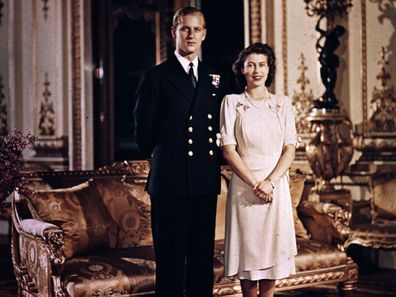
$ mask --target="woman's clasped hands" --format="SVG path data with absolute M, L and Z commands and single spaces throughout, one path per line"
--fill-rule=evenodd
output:
M 256 196 L 260 199 L 267 203 L 271 203 L 273 199 L 273 188 L 271 183 L 268 179 L 264 179 L 266 180 L 259 181 L 254 184 L 253 191 Z

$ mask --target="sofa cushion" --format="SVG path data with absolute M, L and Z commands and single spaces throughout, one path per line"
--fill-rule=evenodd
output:
M 131 220 L 131 231 L 134 235 L 133 238 L 135 245 L 152 245 L 153 243 L 151 224 L 151 203 L 149 194 L 145 190 L 145 179 L 135 179 L 126 177 L 122 181 L 124 185 L 128 190 L 130 197 L 134 200 L 133 209 L 133 220 Z
M 99 192 L 102 197 L 103 201 L 112 217 L 117 222 L 119 229 L 117 247 L 125 247 L 145 245 L 152 245 L 153 241 L 151 231 L 150 201 L 148 195 L 144 190 L 144 183 L 139 183 L 138 180 L 118 177 L 107 177 L 105 178 L 95 180 Z
M 34 218 L 43 220 L 58 226 L 64 231 L 64 253 L 66 258 L 70 258 L 76 255 L 99 249 L 114 247 L 116 243 L 117 226 L 105 208 L 95 185 L 91 180 L 73 187 L 58 189 L 33 191 L 29 198 L 29 202 Z
M 295 173 L 291 173 L 290 176 L 290 188 L 292 203 L 292 208 L 293 214 L 294 224 L 296 235 L 296 236 L 301 238 L 308 239 L 309 237 L 308 233 L 306 229 L 300 219 L 299 220 L 297 209 L 301 199 L 304 188 L 305 180 L 305 176 L 302 174 Z
M 91 255 L 77 257 L 67 260 L 61 276 L 63 289 L 71 296 L 77 297 L 94 296 L 118 296 L 130 294 L 154 292 L 155 286 L 155 262 L 153 247 L 149 246 L 136 247 L 121 249 L 113 249 L 111 253 L 105 251 L 91 254 Z
M 327 243 L 314 240 L 310 239 L 297 238 L 297 248 L 298 254 L 295 258 L 296 264 L 296 270 L 297 272 L 313 270 L 339 266 L 341 265 L 345 265 L 347 261 L 347 257 L 346 253 L 341 251 L 335 246 Z
M 371 181 L 372 195 L 372 211 L 371 211 L 373 223 L 383 223 L 388 221 L 393 222 L 396 220 L 396 199 L 393 198 L 396 197 L 396 174 L 389 173 L 387 174 L 382 174 L 372 177 Z

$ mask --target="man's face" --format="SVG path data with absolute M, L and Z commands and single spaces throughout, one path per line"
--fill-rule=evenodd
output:
M 192 60 L 198 55 L 201 45 L 206 36 L 206 30 L 204 26 L 204 20 L 201 14 L 192 14 L 181 16 L 179 24 L 175 27 L 172 28 L 172 35 L 176 42 L 176 49 L 179 54 L 187 59 Z

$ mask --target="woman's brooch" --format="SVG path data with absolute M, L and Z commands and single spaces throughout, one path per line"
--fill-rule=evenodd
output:
M 236 108 L 239 109 L 243 109 L 243 111 L 246 111 L 249 107 L 250 109 L 250 105 L 242 103 L 243 102 L 238 102 Z
M 270 111 L 271 109 L 273 112 L 278 113 L 281 107 L 282 106 L 278 103 L 275 105 L 269 104 Z

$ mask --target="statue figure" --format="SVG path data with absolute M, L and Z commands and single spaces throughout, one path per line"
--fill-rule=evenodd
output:
M 335 50 L 340 46 L 339 38 L 346 32 L 345 28 L 340 25 L 335 26 L 334 28 L 328 31 L 321 29 L 319 25 L 320 21 L 316 24 L 316 29 L 321 35 L 316 44 L 316 48 L 319 54 L 319 60 L 321 65 L 320 72 L 322 81 L 325 87 L 325 91 L 322 96 L 318 99 L 314 101 L 315 107 L 320 108 L 334 108 L 338 109 L 338 101 L 333 91 L 336 82 L 337 74 L 337 68 L 339 65 L 339 57 L 335 54 Z M 320 42 L 325 37 L 325 41 L 322 46 Z

